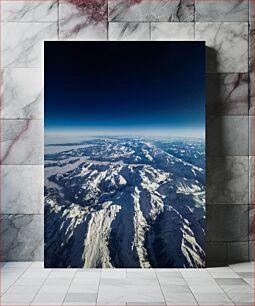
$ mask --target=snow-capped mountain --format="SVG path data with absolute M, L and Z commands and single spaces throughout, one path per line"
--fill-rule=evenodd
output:
M 203 267 L 205 259 L 204 245 L 205 195 L 204 140 L 188 139 L 148 139 L 124 137 L 103 137 L 84 141 L 72 148 L 72 144 L 66 144 L 65 150 L 60 150 L 55 153 L 48 153 L 46 146 L 45 163 L 45 266 L 50 267 L 141 267 L 145 268 L 156 267 Z

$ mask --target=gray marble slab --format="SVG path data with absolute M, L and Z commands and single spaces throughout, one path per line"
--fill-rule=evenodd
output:
M 252 23 L 254 20 L 254 0 L 249 0 L 249 19 Z
M 194 21 L 194 0 L 154 0 L 150 1 L 146 0 L 131 1 L 121 0 L 110 0 L 108 12 L 109 12 L 109 20 L 112 21 L 138 22 L 151 21 L 190 22 Z
M 249 31 L 249 98 L 250 96 L 249 103 L 249 113 L 254 115 L 254 106 L 255 108 L 254 101 L 254 24 L 253 22 L 250 26 Z
M 227 262 L 227 243 L 225 242 L 206 242 L 206 266 L 215 265 L 216 265 L 220 262 Z
M 57 40 L 57 23 L 39 22 L 7 22 L 2 24 L 1 31 L 2 29 L 2 68 L 9 67 L 17 68 L 18 67 L 22 68 L 33 67 L 42 67 L 42 62 L 43 40 Z
M 187 23 L 183 22 L 177 23 L 163 22 L 159 22 L 157 23 L 152 23 L 151 26 L 151 39 L 154 40 L 158 40 L 187 41 L 194 40 L 195 38 L 195 27 L 193 23 Z
M 207 241 L 230 241 L 234 242 L 241 241 L 245 242 L 248 241 L 248 205 L 207 205 L 206 214 L 206 222 L 207 220 L 206 229 L 206 237 Z
M 248 14 L 249 4 L 247 0 L 241 0 L 221 1 L 220 4 L 218 0 L 212 0 L 208 1 L 202 0 L 196 0 L 196 21 L 229 21 L 233 22 L 238 21 L 244 21 L 242 22 L 248 21 Z
M 228 242 L 227 245 L 228 263 L 232 263 L 248 261 L 249 259 L 249 242 Z
M 10 164 L 14 165 L 21 164 L 25 164 L 29 165 L 33 164 L 42 165 L 43 163 L 43 120 L 1 120 L 1 164 Z
M 2 248 L 2 255 L 1 259 L 4 261 L 37 261 L 43 259 L 43 215 L 0 215 L 1 225 Z
M 42 77 L 42 73 L 40 68 L 6 68 L 2 70 L 2 81 L 1 92 L 2 101 L 1 118 L 4 119 L 43 119 L 43 109 L 42 92 L 43 86 Z
M 2 187 L 1 198 L 1 214 L 43 214 L 43 166 L 31 165 L 2 165 L 1 168 L 2 182 L 1 189 Z
M 248 156 L 234 156 L 236 157 L 214 158 L 207 158 L 206 169 L 207 169 L 206 184 L 206 201 L 208 207 L 212 204 L 218 205 L 225 204 L 248 204 L 248 190 L 249 186 L 248 175 Z
M 234 22 L 196 22 L 195 34 L 196 40 L 206 41 L 207 51 L 207 72 L 221 72 L 225 73 L 236 72 L 248 72 L 248 23 Z
M 254 116 L 249 116 L 249 155 L 254 156 Z
M 88 1 L 69 1 L 71 2 L 64 1 L 60 1 L 59 6 L 59 38 L 62 40 L 107 40 L 107 5 L 106 1 L 98 1 L 94 6 Z
M 254 204 L 254 156 L 250 156 L 249 159 L 249 204 Z
M 120 40 L 137 41 L 149 41 L 150 39 L 150 24 L 148 23 L 140 23 L 132 22 L 134 23 L 126 22 L 110 22 L 108 28 L 109 33 L 108 34 L 108 39 L 116 41 Z
M 207 143 L 207 157 L 214 156 L 243 156 L 248 155 L 248 126 L 249 116 L 208 116 L 206 124 L 207 130 L 206 129 Z
M 206 76 L 206 97 L 207 115 L 248 115 L 248 83 L 249 79 L 247 73 L 233 73 L 229 74 L 215 73 L 207 73 Z
M 11 0 L 13 1 L 6 0 L 2 0 L 1 3 L 1 11 L 2 21 L 24 21 L 22 22 L 42 21 L 57 22 L 58 16 L 58 0 L 37 1 L 17 0 Z
M 249 241 L 249 259 L 250 261 L 254 261 L 254 241 Z
M 250 204 L 252 205 L 249 205 L 249 240 L 255 240 L 254 233 L 254 204 Z

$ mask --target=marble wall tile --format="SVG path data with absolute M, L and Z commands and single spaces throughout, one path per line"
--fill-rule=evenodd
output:
M 248 14 L 249 4 L 247 0 L 241 0 L 221 1 L 220 4 L 218 0 L 212 0 L 208 1 L 202 0 L 196 0 L 196 21 L 207 21 L 205 22 L 214 21 L 232 21 L 230 22 L 237 21 L 248 21 Z
M 38 261 L 43 259 L 43 215 L 0 215 L 1 225 L 1 238 L 2 236 L 1 259 L 4 261 Z
M 253 156 L 255 155 L 254 152 L 254 123 L 255 125 L 254 120 L 254 116 L 249 116 L 249 155 Z
M 239 156 L 243 156 L 248 155 L 248 116 L 208 116 L 206 124 L 207 129 L 206 133 L 207 141 L 207 156 L 230 156 L 234 155 Z
M 109 0 L 109 10 L 108 8 L 110 22 L 111 21 L 140 22 L 147 21 L 189 22 L 194 21 L 194 0 Z
M 176 41 L 180 40 L 181 41 L 194 40 L 195 36 L 195 28 L 193 23 L 186 23 L 182 22 L 178 23 L 172 23 L 162 22 L 160 23 L 152 23 L 151 28 L 151 36 L 152 40 L 171 40 Z
M 227 245 L 227 256 L 228 264 L 233 263 L 241 262 L 250 260 L 249 259 L 249 242 L 228 242 Z
M 250 96 L 249 103 L 249 113 L 254 115 L 255 102 L 254 101 L 254 24 L 253 22 L 250 26 L 249 31 L 249 98 Z
M 1 164 L 25 164 L 29 165 L 34 164 L 43 164 L 43 120 L 1 120 Z
M 58 14 L 58 1 L 56 0 L 39 1 L 15 0 L 2 0 L 1 3 L 1 11 L 2 21 L 23 21 L 27 22 L 38 21 L 42 21 L 57 22 Z
M 254 241 L 249 241 L 249 259 L 250 261 L 254 261 Z
M 249 113 L 250 115 L 254 115 L 255 113 L 254 109 L 255 111 L 254 89 L 254 71 L 250 71 L 249 76 Z
M 254 204 L 250 205 L 249 206 L 249 240 L 255 240 L 254 233 L 254 216 L 255 218 L 254 213 Z
M 207 205 L 206 214 L 206 237 L 207 241 L 230 241 L 234 242 L 241 241 L 248 241 L 248 205 Z
M 237 72 L 237 73 L 244 72 L 248 72 L 248 23 L 243 23 L 237 22 L 233 23 L 229 22 L 224 22 L 220 23 L 216 22 L 212 23 L 208 22 L 197 22 L 196 25 L 195 34 L 196 40 L 205 40 L 207 48 L 207 72 L 220 72 L 224 73 Z
M 110 22 L 109 25 L 108 31 L 109 31 L 108 35 L 108 39 L 111 40 L 117 41 L 118 40 L 141 41 L 149 41 L 150 39 L 150 24 L 148 23 L 136 23 L 116 22 Z
M 41 69 L 37 68 L 6 68 L 2 70 L 2 80 L 1 93 L 2 101 L 1 118 L 8 119 L 43 119 L 43 114 L 42 87 L 43 87 L 42 80 L 42 74 Z
M 224 204 L 248 204 L 248 190 L 249 186 L 248 175 L 248 156 L 234 156 L 236 157 L 214 158 L 207 158 L 206 169 L 207 167 L 206 187 L 207 207 L 213 204 L 219 205 Z
M 2 175 L 1 184 L 1 214 L 43 214 L 43 166 L 31 165 L 1 165 L 1 177 Z
M 62 40 L 107 40 L 107 7 L 106 2 L 98 1 L 102 4 L 94 7 L 90 5 L 93 9 L 88 8 L 88 0 L 82 0 L 80 1 L 73 1 L 68 3 L 68 1 L 60 1 L 59 6 L 59 38 Z
M 255 204 L 254 201 L 254 156 L 250 156 L 249 159 L 249 204 Z
M 57 40 L 57 23 L 37 22 L 9 22 L 7 23 L 2 23 L 2 68 L 9 67 L 17 68 L 18 67 L 22 68 L 33 67 L 42 67 L 42 60 L 43 40 Z
M 227 243 L 225 242 L 206 242 L 206 265 L 207 267 L 213 265 L 218 265 L 218 264 L 223 262 L 227 262 Z
M 249 19 L 251 22 L 254 21 L 254 0 L 249 0 Z
M 248 115 L 248 73 L 233 73 L 229 74 L 213 73 L 207 73 L 206 76 L 206 97 L 207 115 Z

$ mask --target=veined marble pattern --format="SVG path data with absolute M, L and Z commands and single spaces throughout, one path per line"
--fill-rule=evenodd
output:
M 22 261 L 26 258 L 32 260 L 38 260 L 42 258 L 43 252 L 43 215 L 0 215 L 1 222 L 1 226 L 2 248 L 1 254 L 2 253 L 1 259 L 4 261 L 6 260 L 11 261 Z
M 241 73 L 236 74 L 234 73 L 230 74 L 208 73 L 206 76 L 206 92 L 207 114 L 212 115 L 248 115 L 248 73 L 243 74 Z
M 59 6 L 59 38 L 62 40 L 68 39 L 73 40 L 107 40 L 107 24 L 106 22 L 107 6 L 105 1 L 101 1 L 102 5 L 95 8 L 96 10 L 98 7 L 98 12 L 94 11 L 95 17 L 92 11 L 89 15 L 84 9 L 82 5 L 83 1 L 82 0 L 80 6 L 74 3 L 79 3 L 79 1 L 71 3 L 60 1 Z M 84 0 L 85 4 L 86 0 Z
M 28 22 L 37 21 L 35 22 L 42 21 L 57 22 L 58 16 L 58 0 L 37 1 L 29 0 L 31 1 L 23 0 L 2 0 L 1 3 L 1 11 L 2 21 L 24 21 Z
M 194 21 L 194 0 L 127 0 L 109 0 L 109 21 L 123 21 L 127 22 L 152 21 L 159 21 L 182 22 L 190 22 Z
M 249 204 L 253 205 L 255 204 L 254 201 L 254 156 L 250 156 L 249 159 L 249 187 L 250 185 L 249 192 Z
M 207 116 L 207 129 L 206 133 L 207 139 L 207 157 L 216 156 L 248 156 L 248 116 Z
M 250 25 L 249 32 L 249 78 L 249 108 L 250 114 L 252 114 L 254 115 L 254 80 L 254 22 Z
M 2 101 L 1 118 L 8 119 L 41 119 L 43 118 L 42 83 L 42 74 L 41 69 L 37 68 L 5 68 L 2 72 L 2 80 L 1 93 Z
M 254 0 L 249 0 L 249 19 L 251 22 L 254 21 Z
M 249 240 L 253 241 L 255 237 L 254 236 L 254 205 L 249 205 Z M 253 162 L 254 164 L 254 159 Z M 254 181 L 254 178 L 253 179 Z
M 150 24 L 148 23 L 144 23 L 116 22 L 110 22 L 109 25 L 108 32 L 109 30 L 108 39 L 111 40 L 119 40 L 138 41 L 149 41 L 150 39 Z
M 207 23 L 197 22 L 195 32 L 196 40 L 206 40 L 206 46 L 210 49 L 207 49 L 207 72 L 224 72 L 228 73 L 233 72 L 248 72 L 248 24 L 239 22 L 231 23 L 224 22 L 222 23 Z
M 196 21 L 207 21 L 205 22 L 214 21 L 241 21 L 245 22 L 248 21 L 248 12 L 249 4 L 247 0 L 241 0 L 221 1 L 219 6 L 219 0 L 196 0 Z
M 249 154 L 250 156 L 254 156 L 255 155 L 254 152 L 255 152 L 254 147 L 254 122 L 255 124 L 254 120 L 254 116 L 249 116 Z
M 1 214 L 43 214 L 43 166 L 31 165 L 1 165 L 2 182 L 1 187 L 2 188 L 1 197 Z
M 227 246 L 228 258 L 229 262 L 239 262 L 248 261 L 249 259 L 249 242 L 241 242 L 237 241 L 239 242 L 227 242 Z M 228 286 L 223 286 L 223 290 L 224 289 L 227 291 L 235 291 L 235 286 L 234 288 L 230 285 L 226 285 Z M 244 291 L 242 292 L 251 293 L 250 289 L 246 286 L 248 285 L 242 285 L 242 287 L 241 289 Z M 240 290 L 240 288 L 236 288 L 236 291 Z M 252 292 L 254 291 L 252 288 Z
M 206 214 L 207 212 L 207 230 L 206 228 L 207 236 L 207 241 L 243 241 L 248 242 L 248 205 L 207 205 Z
M 15 165 L 20 164 L 28 164 L 43 165 L 43 120 L 1 120 L 1 164 L 11 164 Z
M 173 23 L 164 22 L 160 23 L 152 23 L 151 28 L 151 39 L 154 40 L 160 40 L 185 41 L 194 40 L 195 36 L 195 31 L 194 24 L 192 23 L 183 23 L 185 22 L 177 23 Z
M 6 23 L 2 23 L 2 67 L 42 67 L 42 60 L 43 40 L 57 40 L 57 23 L 23 22 L 8 22 Z
M 207 199 L 207 207 L 212 204 L 220 205 L 223 204 L 248 204 L 249 199 L 248 198 L 249 183 L 248 170 L 248 156 L 233 156 L 235 157 L 213 158 L 207 158 L 207 177 L 206 181 Z

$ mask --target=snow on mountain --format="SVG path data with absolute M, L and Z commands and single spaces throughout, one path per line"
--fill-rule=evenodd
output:
M 73 149 L 53 154 L 46 154 L 44 160 L 62 164 L 46 173 L 47 178 L 45 186 L 45 264 L 49 267 L 139 267 L 147 268 L 156 267 L 203 267 L 205 259 L 204 247 L 205 191 L 204 181 L 205 173 L 201 161 L 195 162 L 199 152 L 194 157 L 190 155 L 187 161 L 171 154 L 152 141 L 128 138 L 114 138 L 104 140 L 98 139 L 83 148 Z M 80 162 L 72 165 L 70 160 L 80 158 Z M 184 141 L 183 146 L 188 145 Z

